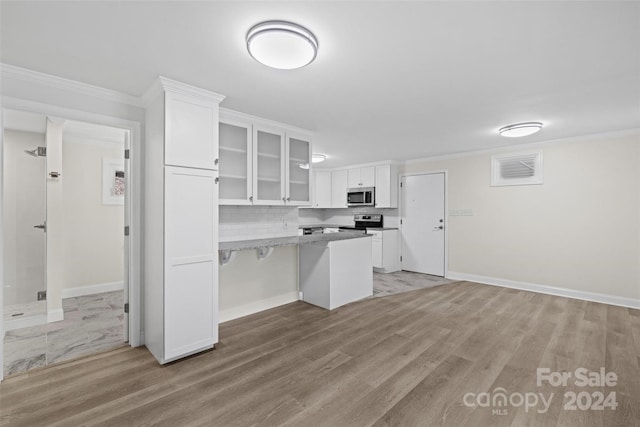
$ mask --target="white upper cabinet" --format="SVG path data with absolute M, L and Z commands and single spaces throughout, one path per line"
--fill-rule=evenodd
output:
M 287 166 L 286 171 L 286 202 L 288 205 L 309 206 L 311 203 L 310 180 L 311 143 L 308 137 L 293 133 L 286 133 Z
M 218 127 L 217 123 L 218 111 L 218 104 L 206 99 L 201 99 L 193 96 L 167 91 L 165 95 L 165 164 L 169 165 L 207 169 L 217 169 L 218 155 Z
M 254 204 L 275 205 L 282 204 L 286 201 L 285 192 L 285 141 L 284 132 L 279 130 L 254 125 L 253 146 L 253 157 L 254 171 L 253 182 Z
M 221 109 L 219 129 L 220 173 L 220 205 L 245 205 L 250 204 L 267 205 L 311 206 L 310 176 L 309 165 L 311 158 L 311 139 L 308 135 L 268 121 L 229 110 Z
M 252 141 L 252 123 L 231 118 L 221 114 L 219 125 L 219 154 L 220 204 L 232 204 L 239 205 L 252 203 L 253 196 L 252 191 L 253 182 L 252 155 L 253 146 Z
M 367 187 L 375 187 L 375 167 L 371 166 L 372 167 L 368 167 L 352 168 L 348 169 L 348 188 Z
M 349 172 L 345 169 L 343 170 L 336 170 L 331 172 L 331 208 L 346 208 L 347 206 L 348 173 Z
M 375 199 L 376 207 L 381 208 L 398 208 L 398 173 L 397 166 L 390 164 L 375 166 Z
M 313 208 L 332 208 L 332 172 L 326 171 L 314 171 L 314 188 L 315 190 Z

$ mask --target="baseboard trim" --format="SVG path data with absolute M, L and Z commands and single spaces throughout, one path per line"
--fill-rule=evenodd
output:
M 475 282 L 483 284 L 503 287 L 552 295 L 607 304 L 637 309 L 640 309 L 640 299 L 630 298 L 598 293 L 589 292 L 557 287 L 531 283 L 515 281 L 504 279 L 449 271 L 446 278 L 452 280 L 461 280 Z
M 288 292 L 288 293 L 257 301 L 239 306 L 219 311 L 219 322 L 221 323 L 242 317 L 293 302 L 298 301 L 298 291 Z
M 47 310 L 47 323 L 55 322 L 64 320 L 64 313 L 62 308 L 57 309 Z
M 66 288 L 62 290 L 62 299 L 77 297 L 95 294 L 100 293 L 116 291 L 124 289 L 124 281 L 119 281 L 117 282 L 112 282 L 89 285 L 78 287 L 70 288 Z

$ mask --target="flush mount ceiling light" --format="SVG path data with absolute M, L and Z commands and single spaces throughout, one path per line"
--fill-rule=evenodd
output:
M 284 21 L 265 21 L 254 26 L 248 31 L 246 39 L 247 43 L 247 48 L 251 56 L 259 62 L 270 67 L 278 69 L 294 69 L 302 67 L 312 62 L 317 55 L 318 43 L 314 35 L 307 29 L 297 24 Z
M 313 153 L 312 156 L 312 163 L 318 163 L 322 162 L 326 160 L 327 156 L 323 154 Z
M 530 135 L 535 133 L 542 129 L 542 123 L 538 122 L 525 122 L 523 123 L 513 124 L 500 128 L 498 132 L 501 136 L 508 137 L 522 137 Z

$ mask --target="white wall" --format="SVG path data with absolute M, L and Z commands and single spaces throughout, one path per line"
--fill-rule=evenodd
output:
M 412 162 L 401 168 L 401 173 L 412 173 L 448 170 L 448 210 L 471 209 L 473 216 L 448 216 L 449 254 L 449 272 L 562 288 L 578 291 L 603 294 L 632 299 L 640 299 L 640 133 L 624 136 L 592 136 L 543 144 L 544 170 L 544 185 L 501 187 L 490 187 L 491 153 L 439 160 Z
M 42 224 L 45 219 L 45 159 L 41 157 L 36 158 L 26 154 L 23 150 L 31 150 L 39 146 L 45 146 L 45 134 L 7 130 L 4 132 L 3 187 L 3 198 L 4 214 L 3 218 L 4 240 L 4 305 L 21 304 L 36 301 L 37 292 L 45 289 L 45 255 L 45 235 L 43 231 L 32 227 L 37 224 Z
M 297 236 L 298 230 L 298 208 L 294 207 L 262 206 L 219 206 L 219 241 L 224 242 L 228 241 L 280 237 Z
M 67 136 L 63 132 L 63 145 L 62 150 L 64 174 L 63 204 L 65 235 L 63 252 L 65 269 L 63 289 L 123 281 L 124 269 L 124 205 L 106 205 L 102 203 L 102 159 L 123 159 L 124 143 L 107 142 Z
M 306 224 L 318 224 L 322 223 L 327 224 L 352 226 L 354 222 L 353 218 L 355 214 L 383 214 L 384 227 L 399 227 L 399 209 L 385 209 L 361 207 L 356 208 L 328 209 L 299 209 L 299 223 L 303 225 Z
M 267 309 L 298 300 L 298 254 L 296 245 L 273 248 L 273 253 L 265 259 L 258 260 L 255 250 L 245 250 L 236 252 L 233 259 L 227 264 L 219 267 L 219 314 L 221 322 L 230 320 Z

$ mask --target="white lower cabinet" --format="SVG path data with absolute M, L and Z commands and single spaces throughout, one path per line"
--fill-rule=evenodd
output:
M 299 245 L 299 283 L 303 301 L 326 309 L 331 310 L 351 302 L 372 296 L 373 292 L 373 271 L 369 254 L 371 250 L 371 239 L 366 237 L 341 240 L 320 243 Z
M 366 233 L 372 235 L 372 264 L 374 268 L 381 272 L 388 273 L 401 270 L 401 266 L 399 256 L 399 230 L 373 230 L 369 229 Z
M 174 167 L 165 167 L 165 217 L 164 232 L 165 272 L 164 295 L 164 345 L 161 363 L 170 361 L 188 354 L 210 348 L 218 341 L 217 314 L 217 277 L 218 273 L 217 252 L 217 233 L 218 215 L 216 171 Z

